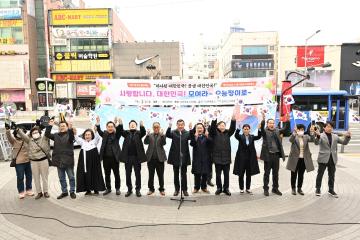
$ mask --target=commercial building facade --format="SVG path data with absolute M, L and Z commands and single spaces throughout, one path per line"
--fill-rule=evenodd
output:
M 341 60 L 340 83 L 340 89 L 345 90 L 351 95 L 360 97 L 360 43 L 344 43 L 341 47 Z
M 0 2 L 0 83 L 0 105 L 4 103 L 15 103 L 18 110 L 33 110 L 32 101 L 33 97 L 31 88 L 35 89 L 32 83 L 37 76 L 37 62 L 36 57 L 37 53 L 36 48 L 36 44 L 37 38 L 35 28 L 35 16 L 34 1 L 15 1 L 5 0 Z
M 221 48 L 219 55 L 219 73 L 214 73 L 222 78 L 246 78 L 267 77 L 274 76 L 276 79 L 277 72 L 278 50 L 278 32 L 255 32 L 235 31 L 231 31 L 225 40 Z
M 144 79 L 179 79 L 182 72 L 182 64 L 180 42 L 120 42 L 113 45 L 114 78 Z
M 341 49 L 341 45 L 322 45 L 320 46 L 280 46 L 279 57 L 279 81 L 285 80 L 287 74 L 291 71 L 297 71 L 305 73 L 305 68 L 314 67 L 315 69 L 307 72 L 310 74 L 310 80 L 305 81 L 297 87 L 315 87 L 323 90 L 327 90 L 331 89 L 335 90 L 339 90 L 341 60 L 340 62 Z M 326 63 L 330 63 L 331 66 L 325 68 L 321 67 Z M 291 80 L 295 83 L 298 79 L 290 77 L 289 80 Z M 304 53 L 306 48 L 306 54 Z
M 55 80 L 56 98 L 58 103 L 72 105 L 74 109 L 85 108 L 91 108 L 95 103 L 95 80 L 98 78 L 113 78 L 113 58 L 112 53 L 113 43 L 126 41 L 130 42 L 134 41 L 133 37 L 112 9 L 104 8 L 99 9 L 62 9 L 49 11 L 50 61 L 51 78 Z

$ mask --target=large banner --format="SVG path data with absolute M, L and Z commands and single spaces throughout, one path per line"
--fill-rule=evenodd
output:
M 95 115 L 100 115 L 102 126 L 104 128 L 107 121 L 111 121 L 117 116 L 122 118 L 126 128 L 129 121 L 133 119 L 137 121 L 143 120 L 146 128 L 151 128 L 153 122 L 160 122 L 164 130 L 168 126 L 169 122 L 174 122 L 174 127 L 177 120 L 181 119 L 185 120 L 186 124 L 201 122 L 208 124 L 214 119 L 225 121 L 228 128 L 233 114 L 235 114 L 238 128 L 246 123 L 250 125 L 254 133 L 255 133 L 263 111 L 268 118 L 274 118 L 276 113 L 276 105 L 273 100 L 275 88 L 275 80 L 266 78 L 259 79 L 236 79 L 214 80 L 156 80 L 98 79 L 96 83 L 96 107 L 95 111 L 91 113 L 92 121 L 95 124 Z
M 210 106 L 243 104 L 246 105 L 261 105 L 264 103 L 272 102 L 275 91 L 275 80 L 272 78 L 244 78 L 244 79 L 204 80 L 146 80 L 139 80 L 113 79 L 105 80 L 103 79 L 97 80 L 97 104 L 108 104 L 130 106 L 128 105 L 169 106 L 178 105 L 185 106 L 197 106 L 195 105 Z

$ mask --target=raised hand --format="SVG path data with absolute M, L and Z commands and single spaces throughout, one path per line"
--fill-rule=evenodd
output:
M 150 129 L 147 129 L 147 135 L 150 135 Z
M 141 125 L 139 126 L 144 127 L 144 123 L 141 119 L 140 124 Z
M 72 128 L 72 130 L 75 136 L 76 134 L 77 136 L 77 129 L 76 128 Z
M 196 139 L 197 139 L 199 135 L 200 134 L 196 131 L 194 135 Z
M 99 125 L 100 123 L 100 117 L 98 115 L 96 118 L 96 124 Z
M 231 119 L 232 121 L 235 120 L 236 120 L 236 116 L 234 112 Z
M 122 118 L 119 117 L 118 119 L 118 123 L 121 125 L 123 125 L 123 121 Z
M 205 137 L 208 138 L 209 134 L 209 133 L 206 129 L 205 133 Z
M 162 129 L 160 129 L 160 135 L 164 135 L 164 130 Z
M 347 137 L 351 137 L 351 132 L 349 131 L 347 131 L 345 135 Z
M 190 131 L 193 127 L 193 125 L 191 121 L 189 124 L 189 129 Z
M 169 128 L 173 127 L 172 126 L 172 122 L 170 120 L 169 124 Z

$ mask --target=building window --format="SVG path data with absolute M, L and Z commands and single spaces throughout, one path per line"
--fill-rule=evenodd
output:
M 234 78 L 253 78 L 262 77 L 266 77 L 266 71 L 232 71 L 231 77 Z
M 71 39 L 70 42 L 70 50 L 73 51 L 105 51 L 109 50 L 108 39 Z
M 270 51 L 274 51 L 275 47 L 276 46 L 272 45 L 270 47 Z
M 19 1 L 17 0 L 1 0 L 0 3 L 0 8 L 8 8 L 19 7 Z
M 3 44 L 23 44 L 24 40 L 23 41 L 23 36 L 22 27 L 7 27 L 5 28 L 0 28 L 0 38 L 1 42 L 0 45 Z
M 274 71 L 269 71 L 269 75 L 272 76 L 274 75 Z
M 242 49 L 242 54 L 245 55 L 257 55 L 268 54 L 268 47 L 266 46 L 243 46 Z

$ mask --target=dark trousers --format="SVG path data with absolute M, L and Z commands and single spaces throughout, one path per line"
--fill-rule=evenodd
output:
M 30 162 L 26 162 L 28 163 L 16 164 L 15 168 L 17 177 L 17 188 L 19 193 L 21 193 L 25 191 L 32 190 L 32 174 Z M 24 185 L 24 176 L 26 177 L 25 182 L 25 188 Z
M 217 188 L 218 190 L 222 190 L 224 191 L 229 189 L 229 178 L 230 164 L 223 164 L 225 165 L 219 164 L 215 164 L 216 174 L 216 182 Z M 222 185 L 222 182 L 221 175 L 223 171 L 224 179 L 224 185 Z
M 316 189 L 321 189 L 322 177 L 327 167 L 328 169 L 328 183 L 329 191 L 333 191 L 334 189 L 335 175 L 336 167 L 333 161 L 332 157 L 331 156 L 327 164 L 323 163 L 319 163 L 318 166 L 318 171 L 316 181 Z
M 132 169 L 134 169 L 136 181 L 135 182 L 135 187 L 136 191 L 140 191 L 141 187 L 141 164 L 137 159 L 137 157 L 130 156 L 128 157 L 128 161 L 129 162 L 125 163 L 126 175 L 126 184 L 129 192 L 131 192 L 133 188 L 132 183 L 131 177 L 132 173 Z
M 149 174 L 148 186 L 149 190 L 150 191 L 154 192 L 155 191 L 154 184 L 154 180 L 155 170 L 158 177 L 159 185 L 159 191 L 162 192 L 165 190 L 164 187 L 164 162 L 159 162 L 158 160 L 154 159 L 153 159 L 147 163 Z
M 111 190 L 111 182 L 110 178 L 111 174 L 111 170 L 112 170 L 114 175 L 115 181 L 115 186 L 116 190 L 119 190 L 120 188 L 120 179 L 119 166 L 119 162 L 117 162 L 115 158 L 108 158 L 104 157 L 103 162 L 103 166 L 105 175 L 105 179 L 106 187 L 107 189 Z
M 194 179 L 195 177 L 194 181 L 195 179 L 194 189 L 199 190 L 201 186 L 202 191 L 203 190 L 207 189 L 207 183 L 208 175 L 206 174 L 194 174 Z
M 296 181 L 297 178 L 298 180 L 297 188 L 300 189 L 302 188 L 304 175 L 306 167 L 305 166 L 304 158 L 299 158 L 297 164 L 295 171 L 296 172 L 291 171 L 291 185 L 292 189 L 295 189 Z
M 264 184 L 263 189 L 268 191 L 269 189 L 268 184 L 269 186 L 269 178 L 271 170 L 272 170 L 273 189 L 276 190 L 279 188 L 278 180 L 279 166 L 279 157 L 278 153 L 269 153 L 269 159 L 266 160 L 268 161 L 264 161 L 264 176 L 263 180 Z
M 249 190 L 251 185 L 251 170 L 250 163 L 246 165 L 245 168 L 242 169 L 239 176 L 239 184 L 240 190 L 244 190 L 244 176 L 246 171 L 246 189 Z
M 207 181 L 211 181 L 213 176 L 213 163 L 210 163 L 210 172 L 207 176 Z
M 185 165 L 181 167 L 181 187 L 182 191 L 187 191 L 187 166 Z M 173 166 L 174 177 L 174 181 L 175 191 L 179 191 L 180 189 L 180 184 L 179 177 L 180 167 L 178 166 Z

